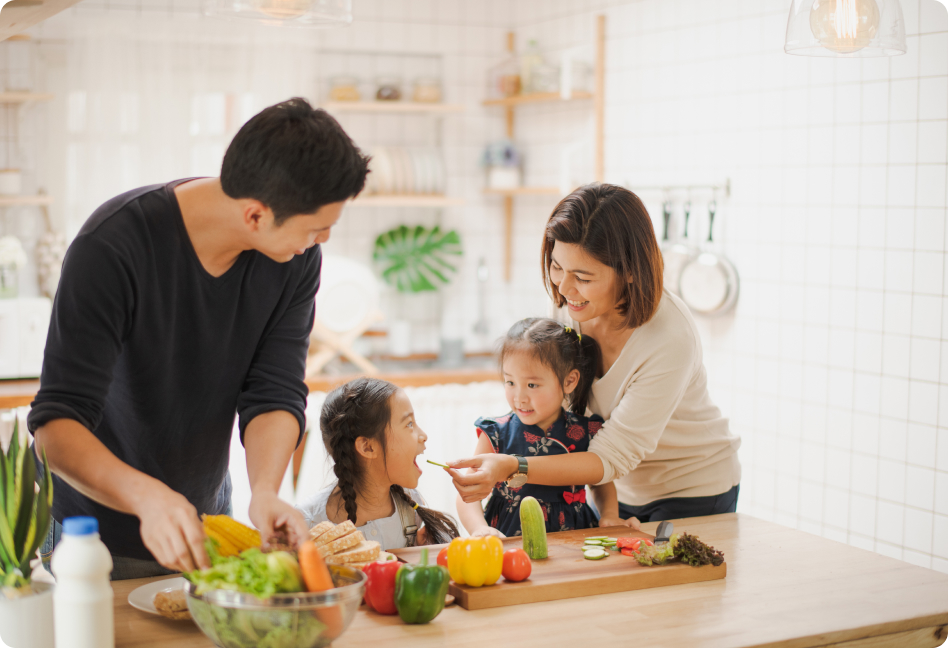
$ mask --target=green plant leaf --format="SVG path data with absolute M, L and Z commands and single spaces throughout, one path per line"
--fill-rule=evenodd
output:
M 377 236 L 373 258 L 380 269 L 383 280 L 400 292 L 413 293 L 438 290 L 439 285 L 447 285 L 456 268 L 449 260 L 451 256 L 460 256 L 462 252 L 460 238 L 456 231 L 443 232 L 436 226 L 430 229 L 420 225 L 413 228 L 403 225 Z
M 8 520 L 13 521 L 17 505 L 17 488 L 16 475 L 18 467 L 19 446 L 18 419 L 14 425 L 14 432 L 8 449 L 7 458 L 6 504 L 6 515 Z
M 16 565 L 16 558 L 17 554 L 13 539 L 13 532 L 7 519 L 6 516 L 0 515 L 0 544 L 2 544 L 7 557 L 10 561 L 9 565 Z
M 20 446 L 19 474 L 17 478 L 18 494 L 18 502 L 17 517 L 13 520 L 9 520 L 14 528 L 14 549 L 24 547 L 31 526 L 35 528 L 35 520 L 33 516 L 35 512 L 34 502 L 36 490 L 35 486 L 36 470 L 33 454 L 27 443 Z

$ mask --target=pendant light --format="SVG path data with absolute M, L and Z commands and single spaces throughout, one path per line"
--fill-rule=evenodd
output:
M 796 55 L 838 57 L 844 58 L 890 56 L 904 54 L 907 50 L 903 14 L 898 0 L 793 0 L 786 31 L 785 52 Z
M 352 23 L 352 0 L 204 0 L 204 15 L 253 20 L 275 26 L 321 27 L 346 26 Z

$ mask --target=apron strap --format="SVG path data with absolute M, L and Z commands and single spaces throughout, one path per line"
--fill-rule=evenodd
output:
M 415 517 L 416 515 L 415 510 L 405 501 L 402 498 L 396 497 L 395 500 L 401 523 L 403 527 L 403 532 L 407 542 L 407 546 L 415 546 L 417 532 L 418 528 Z

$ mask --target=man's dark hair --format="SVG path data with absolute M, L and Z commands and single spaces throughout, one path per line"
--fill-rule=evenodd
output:
M 221 184 L 224 192 L 233 199 L 250 198 L 258 200 L 271 209 L 278 227 L 291 215 L 312 214 L 325 205 L 355 197 L 364 188 L 369 158 L 361 153 L 336 120 L 322 109 L 315 109 L 304 99 L 297 97 L 266 108 L 243 125 L 230 144 L 224 156 L 221 173 Z

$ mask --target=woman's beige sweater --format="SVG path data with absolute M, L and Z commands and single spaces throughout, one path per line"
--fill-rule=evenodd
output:
M 691 313 L 679 298 L 665 291 L 657 312 L 651 320 L 633 332 L 618 358 L 605 375 L 593 385 L 589 409 L 607 420 L 588 448 L 602 459 L 605 471 L 602 483 L 615 481 L 620 502 L 631 505 L 643 505 L 663 498 L 712 496 L 724 493 L 740 482 L 741 469 L 737 454 L 741 439 L 730 433 L 728 421 L 710 399 L 700 337 Z

